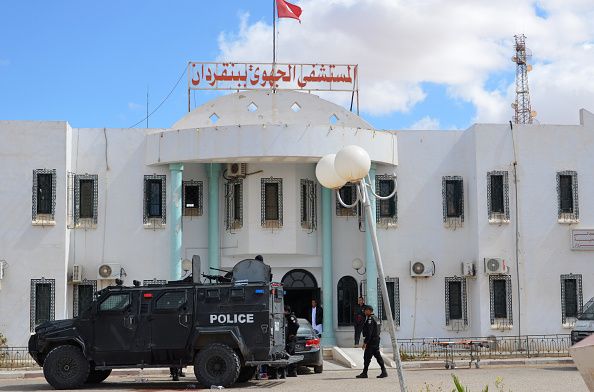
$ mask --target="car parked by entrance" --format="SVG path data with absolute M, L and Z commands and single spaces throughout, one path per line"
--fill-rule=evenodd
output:
M 295 355 L 303 355 L 303 360 L 302 360 L 296 364 L 299 366 L 313 367 L 315 373 L 323 373 L 323 357 L 320 342 L 320 337 L 310 324 L 308 320 L 301 318 L 298 319 L 299 326 L 295 348 Z

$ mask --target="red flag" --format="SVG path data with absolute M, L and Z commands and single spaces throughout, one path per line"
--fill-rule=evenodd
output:
M 276 0 L 277 12 L 278 18 L 291 18 L 296 19 L 300 21 L 300 16 L 302 12 L 301 8 L 284 0 Z

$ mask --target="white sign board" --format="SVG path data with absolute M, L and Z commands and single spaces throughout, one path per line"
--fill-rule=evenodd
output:
M 571 232 L 571 250 L 579 250 L 594 251 L 594 229 L 573 229 Z

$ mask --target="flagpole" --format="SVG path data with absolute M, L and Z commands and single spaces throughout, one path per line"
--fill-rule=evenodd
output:
M 273 52 L 272 71 L 273 75 L 275 75 L 276 61 L 276 0 L 272 0 L 273 4 Z M 274 84 L 274 80 L 272 87 L 271 85 L 273 92 L 276 90 Z

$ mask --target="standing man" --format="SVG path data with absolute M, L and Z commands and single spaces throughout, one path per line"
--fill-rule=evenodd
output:
M 296 336 L 299 328 L 298 320 L 294 313 L 291 312 L 291 307 L 285 304 L 285 315 L 286 323 L 285 328 L 286 346 L 286 350 L 289 355 L 294 355 L 295 353 Z M 287 371 L 287 377 L 297 377 L 296 365 L 293 363 L 288 366 Z
M 376 377 L 379 378 L 384 378 L 388 376 L 382 356 L 379 349 L 380 340 L 378 324 L 373 312 L 373 307 L 369 305 L 365 305 L 365 312 L 366 320 L 363 329 L 363 336 L 365 337 L 363 346 L 364 352 L 364 368 L 361 374 L 357 375 L 356 378 L 368 378 L 368 368 L 372 358 L 374 356 L 381 369 L 381 374 Z
M 311 299 L 311 312 L 309 320 L 314 330 L 319 334 L 323 334 L 323 324 L 322 326 L 323 318 L 323 310 L 321 306 L 318 306 L 317 299 Z
M 357 348 L 360 342 L 360 338 L 365 322 L 366 317 L 364 312 L 365 306 L 363 297 L 359 297 L 357 306 L 355 307 L 354 322 L 355 333 L 354 338 L 354 343 Z

